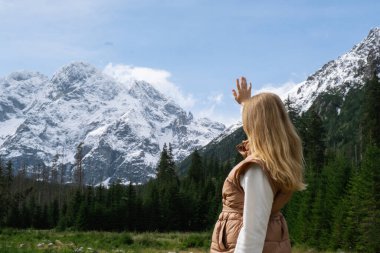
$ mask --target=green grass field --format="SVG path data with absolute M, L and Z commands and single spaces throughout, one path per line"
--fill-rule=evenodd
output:
M 163 252 L 167 253 L 176 252 L 187 253 L 191 252 L 195 253 L 208 252 L 210 241 L 210 233 L 179 233 L 174 232 L 168 233 L 131 233 L 123 232 L 119 233 L 113 232 L 83 232 L 69 231 L 61 232 L 53 230 L 26 230 L 4 229 L 0 231 L 0 252 L 13 253 L 17 252 L 36 253 L 49 253 L 47 252 L 72 253 L 106 253 L 138 253 Z M 293 253 L 318 253 L 310 249 L 294 248 Z

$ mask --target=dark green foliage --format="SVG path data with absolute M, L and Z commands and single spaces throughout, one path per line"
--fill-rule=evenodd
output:
M 191 164 L 189 168 L 187 176 L 192 183 L 196 184 L 200 184 L 204 179 L 201 157 L 200 156 L 198 150 L 195 150 L 191 156 Z
M 134 241 L 132 237 L 129 233 L 122 233 L 120 237 L 120 240 L 121 244 L 128 245 L 130 245 L 134 243 Z
M 363 135 L 365 143 L 369 145 L 373 145 L 380 146 L 380 126 L 379 128 L 380 122 L 380 84 L 378 76 L 374 72 L 372 79 L 367 81 L 364 90 L 364 95 L 365 99 L 364 100 L 362 120 L 363 130 Z
M 4 169 L 3 162 L 0 157 L 0 203 L 6 203 L 5 196 L 5 186 Z M 6 214 L 6 206 L 7 205 L 4 204 L 0 205 L 0 228 L 4 223 L 4 222 Z
M 341 224 L 336 224 L 335 229 L 343 228 L 342 236 L 339 239 L 339 246 L 346 248 L 351 248 L 361 252 L 378 252 L 380 249 L 380 244 L 377 238 L 379 234 L 380 221 L 379 218 L 380 212 L 377 208 L 376 195 L 375 189 L 379 182 L 375 180 L 376 176 L 374 176 L 380 172 L 379 162 L 380 164 L 380 149 L 376 147 L 368 147 L 363 160 L 362 166 L 356 170 L 350 180 L 348 192 L 341 204 L 342 210 L 342 216 L 340 219 Z M 335 236 L 339 231 L 334 231 Z
M 287 218 L 291 237 L 293 243 L 306 244 L 315 248 L 324 250 L 333 249 L 354 250 L 360 252 L 379 252 L 379 241 L 374 238 L 380 234 L 379 211 L 379 193 L 380 155 L 379 150 L 376 146 L 376 134 L 380 126 L 376 119 L 379 115 L 380 110 L 376 109 L 380 100 L 367 99 L 372 96 L 378 96 L 379 83 L 376 77 L 374 81 L 368 81 L 363 89 L 354 88 L 347 95 L 343 101 L 336 92 L 322 94 L 313 105 L 301 118 L 301 135 L 305 149 L 306 168 L 305 179 L 308 186 L 306 191 L 296 193 L 284 211 Z M 369 122 L 370 117 L 373 122 Z
M 322 120 L 321 116 L 317 113 L 315 109 L 311 109 L 311 110 L 304 114 L 302 119 L 304 128 L 302 131 L 303 132 L 304 154 L 309 168 L 313 168 L 317 176 L 319 175 L 324 164 L 325 156 L 325 131 Z
M 182 244 L 183 248 L 187 249 L 188 248 L 208 248 L 211 242 L 210 241 L 210 236 L 208 235 L 196 234 L 192 234 L 194 235 L 190 235 L 183 240 Z
M 24 174 L 16 177 L 11 176 L 12 164 L 8 161 L 7 166 L 1 165 L 1 175 L 3 196 L 9 195 L 10 204 L 6 206 L 1 225 L 18 228 L 31 228 L 44 229 L 49 228 L 83 230 L 138 231 L 194 231 L 211 229 L 220 210 L 221 200 L 221 189 L 224 178 L 231 168 L 231 163 L 220 164 L 217 160 L 211 159 L 204 161 L 197 151 L 193 155 L 192 173 L 180 180 L 176 173 L 177 169 L 173 159 L 171 148 L 165 145 L 162 151 L 160 160 L 157 166 L 157 178 L 142 186 L 130 185 L 125 186 L 116 181 L 107 189 L 102 186 L 94 187 L 77 187 L 78 184 L 63 186 L 55 182 L 36 181 L 26 178 Z
M 290 97 L 288 97 L 284 102 L 285 107 L 288 113 L 289 117 L 296 129 L 301 129 L 301 124 L 302 126 L 301 120 L 301 116 L 300 118 L 301 111 L 300 109 Z
M 58 199 L 54 199 L 54 201 L 49 205 L 48 214 L 48 219 L 49 227 L 56 227 L 59 219 L 59 206 Z

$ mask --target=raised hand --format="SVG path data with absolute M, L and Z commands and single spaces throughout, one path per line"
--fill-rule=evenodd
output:
M 239 79 L 236 79 L 237 93 L 235 89 L 232 90 L 233 95 L 236 101 L 240 104 L 245 103 L 243 102 L 251 97 L 251 90 L 252 86 L 251 81 L 248 88 L 247 86 L 247 82 L 245 77 L 241 77 L 239 83 Z

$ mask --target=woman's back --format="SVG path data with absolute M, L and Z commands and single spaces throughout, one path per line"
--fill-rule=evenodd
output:
M 223 185 L 222 196 L 223 209 L 216 224 L 213 232 L 212 241 L 210 252 L 234 252 L 239 234 L 243 224 L 244 196 L 244 191 L 240 184 L 240 176 L 245 173 L 245 171 L 253 165 L 256 164 L 263 168 L 263 162 L 249 156 L 233 168 L 227 177 Z M 287 203 L 291 196 L 291 192 L 287 193 L 284 193 L 277 189 L 272 179 L 269 179 L 274 195 L 273 204 L 268 224 L 267 232 L 263 250 L 264 253 L 275 252 L 284 253 L 291 252 L 287 226 L 286 222 L 281 214 L 280 209 Z

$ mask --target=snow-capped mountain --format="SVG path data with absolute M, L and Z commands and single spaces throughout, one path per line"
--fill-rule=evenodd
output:
M 328 91 L 335 91 L 345 96 L 350 89 L 357 85 L 362 86 L 366 79 L 370 78 L 373 73 L 380 74 L 380 28 L 373 28 L 365 39 L 355 46 L 348 52 L 336 59 L 329 62 L 313 74 L 308 77 L 306 81 L 300 83 L 295 86 L 288 92 L 282 96 L 283 99 L 289 96 L 300 106 L 301 110 L 306 111 L 312 104 L 319 94 Z
M 207 144 L 209 145 L 216 144 L 220 142 L 222 140 L 236 131 L 242 126 L 242 122 L 240 121 L 236 123 L 229 126 L 215 138 Z
M 104 181 L 109 182 L 119 179 L 123 182 L 144 182 L 155 175 L 155 167 L 164 143 L 172 143 L 174 157 L 179 161 L 196 148 L 202 147 L 222 132 L 226 128 L 223 124 L 211 121 L 205 118 L 195 119 L 192 114 L 185 111 L 172 100 L 164 96 L 148 83 L 141 81 L 132 81 L 128 84 L 123 84 L 88 64 L 79 62 L 65 66 L 55 73 L 51 79 L 39 73 L 27 72 L 13 73 L 0 80 L 0 155 L 6 159 L 11 159 L 17 167 L 24 165 L 29 166 L 39 164 L 51 165 L 54 155 L 59 154 L 59 162 L 67 165 L 66 181 L 72 180 L 76 148 L 83 141 L 83 164 L 86 184 L 97 184 Z

